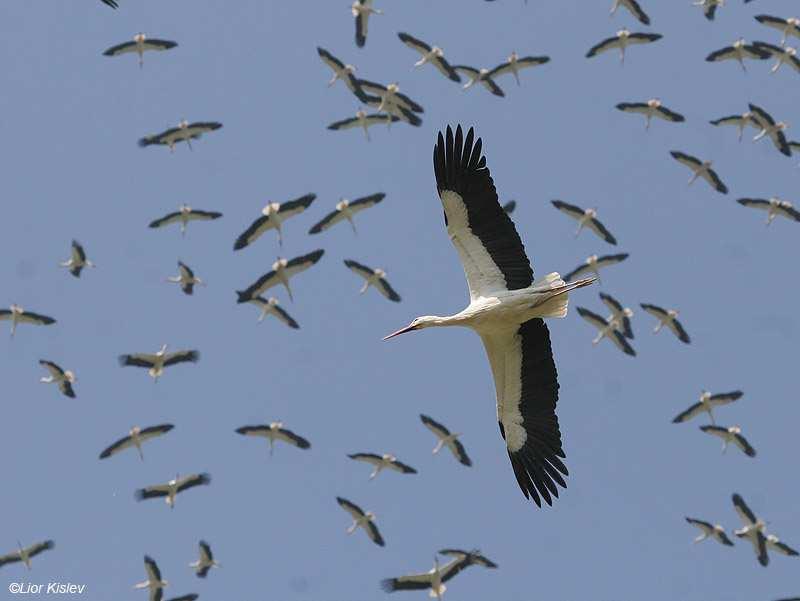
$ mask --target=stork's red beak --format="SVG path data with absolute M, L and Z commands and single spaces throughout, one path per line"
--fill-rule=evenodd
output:
M 384 341 L 390 339 L 406 332 L 412 331 L 417 328 L 413 323 L 384 337 L 383 339 Z

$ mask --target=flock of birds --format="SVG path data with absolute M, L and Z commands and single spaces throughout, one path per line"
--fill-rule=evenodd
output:
M 600 271 L 627 260 L 628 253 L 592 255 L 563 277 L 554 272 L 536 280 L 511 217 L 516 202 L 500 204 L 483 152 L 482 140 L 470 130 L 448 127 L 438 135 L 433 154 L 434 173 L 447 231 L 463 265 L 471 301 L 465 309 L 451 316 L 421 316 L 384 339 L 430 327 L 467 326 L 478 333 L 486 349 L 496 386 L 498 422 L 516 480 L 526 498 L 552 505 L 568 475 L 556 410 L 559 388 L 546 319 L 567 315 L 568 293 L 600 281 Z M 368 141 L 370 126 L 403 122 L 419 127 L 424 108 L 393 83 L 383 84 L 355 77 L 356 69 L 323 48 L 317 49 L 320 58 L 333 72 L 329 87 L 340 80 L 360 102 L 375 109 L 330 124 L 328 130 L 362 129 Z M 467 88 L 480 84 L 495 96 L 506 96 L 496 79 L 511 74 L 519 86 L 521 70 L 550 63 L 549 56 L 521 56 L 514 52 L 492 69 L 449 63 L 442 49 L 401 31 L 398 39 L 421 56 L 413 66 L 431 65 L 446 78 Z M 319 249 L 288 259 L 278 257 L 269 270 L 237 293 L 237 302 L 257 306 L 260 321 L 271 315 L 290 328 L 299 329 L 298 323 L 267 290 L 282 286 L 293 301 L 292 279 L 321 261 L 326 251 Z M 785 65 L 800 73 L 797 51 L 786 44 L 791 37 L 800 38 L 800 19 L 758 15 L 756 21 L 781 32 L 780 43 L 738 41 L 707 56 L 709 62 L 734 60 L 746 71 L 745 61 L 775 60 L 773 73 Z M 440 600 L 447 582 L 469 566 L 498 567 L 477 550 L 443 549 L 436 552 L 432 570 L 383 580 L 385 591 L 424 590 Z M 634 356 L 633 310 L 605 291 L 598 294 L 607 311 L 601 314 L 580 306 L 575 311 L 598 331 L 592 344 L 608 339 L 625 354 Z M 291 200 L 268 203 L 234 241 L 233 251 L 245 250 L 270 230 L 275 230 L 279 246 L 283 246 L 286 222 L 310 209 L 317 195 L 310 193 Z M 740 400 L 742 391 L 711 394 L 704 390 L 697 402 L 675 417 L 674 423 L 684 423 L 706 413 L 711 423 L 699 429 L 722 439 L 724 453 L 730 444 L 752 458 L 757 453 L 738 426 L 717 426 L 713 409 Z M 779 152 L 790 157 L 800 144 L 786 139 L 787 124 L 751 102 L 747 112 L 711 120 L 712 126 L 735 125 L 740 141 L 747 126 L 755 129 L 754 142 L 767 137 Z M 744 525 L 733 534 L 752 543 L 759 564 L 767 566 L 770 551 L 797 557 L 799 552 L 766 530 L 767 522 L 756 516 L 739 494 L 733 494 L 733 504 Z M 168 352 L 166 343 L 157 352 L 121 354 L 120 366 L 144 368 L 157 381 L 168 367 L 200 360 L 199 350 L 185 349 Z M 355 215 L 384 201 L 386 194 L 379 192 L 350 200 L 343 198 L 308 230 L 309 235 L 319 234 L 346 221 L 357 234 Z M 175 127 L 139 139 L 140 147 L 186 145 L 223 126 L 215 121 L 181 122 Z M 173 509 L 179 493 L 212 483 L 210 474 L 195 472 L 136 490 L 137 500 L 161 498 Z M 166 423 L 134 428 L 99 453 L 101 461 L 133 448 L 143 460 L 143 443 L 169 434 L 175 425 Z M 585 228 L 613 247 L 618 240 L 598 217 L 598 210 L 553 199 L 552 207 L 577 222 L 576 238 Z M 279 422 L 239 426 L 236 434 L 267 439 L 272 454 L 276 441 L 307 450 L 312 443 Z M 661 41 L 661 34 L 623 29 L 589 49 L 587 59 L 615 49 L 624 63 L 627 47 Z M 360 294 L 372 287 L 389 301 L 402 301 L 382 270 L 347 258 L 343 264 L 362 280 Z M 655 99 L 618 103 L 618 111 L 644 116 L 647 130 L 655 119 L 683 124 L 686 117 Z M 342 496 L 335 500 L 352 519 L 348 534 L 361 529 L 376 546 L 386 545 L 373 513 Z M 690 185 L 701 178 L 722 195 L 730 191 L 710 162 L 674 149 L 671 156 L 691 171 Z M 419 419 L 438 439 L 433 454 L 446 447 L 457 461 L 468 468 L 473 464 L 457 434 L 425 414 Z M 141 68 L 145 51 L 169 51 L 178 43 L 140 35 L 107 49 L 104 56 L 136 55 Z M 178 224 L 184 236 L 190 222 L 219 220 L 222 213 L 183 206 L 149 223 L 152 229 Z M 654 334 L 665 328 L 687 345 L 691 340 L 675 309 L 642 302 L 639 307 L 655 319 Z M 774 198 L 739 198 L 741 206 L 767 211 L 767 226 L 778 216 L 800 223 L 800 212 L 788 201 Z M 413 475 L 418 471 L 393 455 L 359 451 L 348 458 L 371 465 L 370 480 L 384 470 Z M 63 395 L 75 399 L 76 374 L 44 358 L 39 362 L 48 373 L 40 382 L 55 384 Z M 57 322 L 52 317 L 13 305 L 0 312 L 0 320 L 9 320 L 12 337 L 20 324 L 50 325 Z M 380 13 L 371 0 L 356 0 L 352 5 L 357 47 L 367 44 L 369 18 Z M 153 557 L 143 557 L 147 579 L 134 587 L 149 590 L 150 601 L 162 601 L 167 583 Z M 688 516 L 685 521 L 702 531 L 695 542 L 711 539 L 729 547 L 734 544 L 721 525 Z M 73 240 L 69 259 L 59 264 L 75 277 L 95 266 L 80 243 Z M 31 559 L 55 546 L 49 539 L 0 557 L 0 566 L 18 561 L 31 568 Z M 186 263 L 178 261 L 178 275 L 165 278 L 189 295 L 205 284 Z M 189 565 L 201 579 L 219 565 L 207 541 L 199 541 L 199 558 Z M 625 7 L 642 25 L 650 26 L 650 18 L 637 0 L 615 0 L 611 13 Z M 707 19 L 713 20 L 723 0 L 696 1 Z M 199 596 L 191 593 L 171 601 L 192 601 Z M 116 9 L 116 0 L 100 0 Z

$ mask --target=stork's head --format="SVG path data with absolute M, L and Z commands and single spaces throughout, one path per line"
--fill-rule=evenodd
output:
M 375 276 L 379 278 L 383 278 L 386 276 L 386 272 L 382 269 L 378 268 L 374 270 L 374 272 Z
M 732 426 L 728 428 L 728 432 L 732 434 L 740 434 L 741 432 L 741 427 L 737 426 Z
M 356 113 L 356 118 L 361 119 L 365 118 L 367 113 L 363 109 L 359 109 Z
M 23 313 L 23 309 L 20 305 L 14 304 L 13 303 L 10 307 L 11 312 L 16 314 L 20 314 Z
M 348 207 L 349 205 L 349 200 L 345 199 L 341 199 L 335 206 L 335 207 L 337 211 L 341 211 Z
M 263 215 L 267 216 L 278 213 L 280 208 L 280 204 L 275 202 L 271 202 L 266 204 L 262 210 Z
M 679 311 L 673 309 L 669 309 L 671 310 L 668 310 L 668 316 L 671 318 L 675 318 L 679 315 Z
M 437 46 L 434 46 L 431 51 L 434 56 L 439 57 L 443 57 L 444 53 L 443 49 Z
M 278 257 L 272 266 L 273 271 L 277 271 L 283 268 L 285 268 L 288 263 L 287 259 L 279 257 Z
M 182 128 L 180 129 L 185 129 L 187 128 L 189 124 L 188 120 L 184 120 L 186 119 L 179 121 L 178 127 Z
M 620 30 L 616 34 L 618 38 L 627 38 L 630 34 L 631 33 L 628 29 L 624 28 Z
M 746 43 L 745 39 L 740 37 L 733 43 L 733 47 L 737 49 L 743 47 Z
M 400 88 L 398 82 L 394 82 L 387 85 L 387 89 L 390 93 L 394 93 L 398 92 Z
M 647 103 L 649 107 L 653 108 L 657 108 L 661 106 L 661 100 L 657 98 L 652 98 L 654 99 L 650 99 Z
M 598 256 L 595 254 L 596 255 L 591 255 L 586 259 L 586 263 L 589 265 L 595 264 L 598 260 Z
M 67 382 L 72 383 L 76 383 L 77 379 L 73 371 L 68 370 L 64 372 L 64 376 Z
M 192 211 L 191 207 L 188 204 L 184 203 L 180 205 L 179 210 L 182 214 L 186 214 Z
M 383 338 L 383 340 L 387 340 L 404 333 L 433 326 L 441 323 L 441 318 L 436 316 L 421 316 L 416 318 L 407 326 L 390 334 Z
M 140 32 L 134 36 L 134 41 L 139 44 L 143 43 L 146 39 L 146 35 L 145 34 Z
M 383 460 L 387 461 L 388 462 L 392 462 L 396 461 L 396 457 L 391 454 L 387 453 L 382 455 Z
M 269 297 L 268 301 L 267 299 L 267 304 L 270 306 L 276 306 L 280 304 L 277 298 L 273 297 Z
M 132 435 L 137 435 L 141 432 L 141 428 L 139 426 L 135 426 L 131 428 L 130 433 Z
M 279 421 L 275 421 L 277 422 L 271 422 L 269 425 L 270 429 L 273 430 L 281 429 L 283 426 L 283 422 Z
M 374 521 L 376 517 L 376 513 L 375 515 L 372 511 L 368 511 L 365 513 L 365 517 L 370 521 Z

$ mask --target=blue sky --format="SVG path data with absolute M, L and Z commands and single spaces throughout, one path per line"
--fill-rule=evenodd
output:
M 746 75 L 734 64 L 707 64 L 703 57 L 741 36 L 777 43 L 780 36 L 751 19 L 759 11 L 788 17 L 797 6 L 788 0 L 734 1 L 710 24 L 690 2 L 644 2 L 654 26 L 643 29 L 624 10 L 609 19 L 607 2 L 446 1 L 379 2 L 365 49 L 356 49 L 348 2 L 312 3 L 123 0 L 116 12 L 94 1 L 5 3 L 0 21 L 3 83 L 0 197 L 7 212 L 0 224 L 0 304 L 16 303 L 59 319 L 51 328 L 20 327 L 15 340 L 0 332 L 5 413 L 0 433 L 5 462 L 1 550 L 53 537 L 57 548 L 37 560 L 30 574 L 18 565 L 2 568 L 0 583 L 67 581 L 87 584 L 86 599 L 144 599 L 130 586 L 144 578 L 142 555 L 152 554 L 171 583 L 166 597 L 197 591 L 203 599 L 367 600 L 381 598 L 380 579 L 429 568 L 436 548 L 479 548 L 501 566 L 495 573 L 475 568 L 453 580 L 448 599 L 753 600 L 798 595 L 797 561 L 774 554 L 767 570 L 759 566 L 748 543 L 694 545 L 685 514 L 739 527 L 729 496 L 738 491 L 783 540 L 800 546 L 794 444 L 800 411 L 792 381 L 800 326 L 795 315 L 800 290 L 790 271 L 797 248 L 797 225 L 780 219 L 765 229 L 762 214 L 736 205 L 740 196 L 797 198 L 798 160 L 783 158 L 767 141 L 737 143 L 735 128 L 712 128 L 707 121 L 760 104 L 781 120 L 796 121 L 798 73 L 751 62 Z M 635 308 L 643 301 L 677 308 L 693 342 L 685 347 L 667 332 L 651 336 L 652 319 L 639 310 L 634 317 L 636 358 L 627 358 L 606 342 L 593 349 L 594 330 L 574 313 L 550 325 L 561 386 L 559 414 L 571 477 L 555 507 L 537 510 L 517 488 L 496 423 L 493 382 L 479 339 L 466 329 L 419 333 L 383 343 L 381 337 L 421 314 L 457 312 L 468 300 L 461 268 L 445 233 L 430 160 L 435 133 L 449 122 L 475 126 L 502 200 L 518 199 L 515 219 L 537 275 L 567 271 L 591 253 L 630 252 L 630 260 L 605 272 L 602 285 L 576 292 L 571 302 L 600 312 L 600 289 Z M 315 53 L 320 44 L 373 81 L 394 82 L 425 107 L 423 127 L 374 128 L 370 144 L 359 131 L 329 132 L 324 127 L 357 111 L 358 101 L 340 84 L 326 89 L 329 71 Z M 552 63 L 524 74 L 521 87 L 504 78 L 505 100 L 477 88 L 464 92 L 431 68 L 411 69 L 418 57 L 395 37 L 402 30 L 441 46 L 453 62 L 492 67 L 512 52 L 550 55 Z M 235 305 L 235 292 L 269 269 L 278 254 L 289 257 L 324 247 L 321 263 L 294 281 L 295 303 L 273 290 L 302 327 L 296 332 L 271 319 L 258 325 L 255 307 Z M 752 460 L 698 431 L 702 418 L 680 426 L 669 422 L 703 390 L 744 390 L 743 400 L 716 413 L 719 424 L 740 424 L 759 454 Z M 319 196 L 308 212 L 286 224 L 283 250 L 272 233 L 235 255 L 232 243 L 268 201 L 292 199 L 310 191 Z M 117 367 L 119 353 L 156 350 L 164 342 L 203 353 L 198 365 L 174 367 L 155 385 L 142 371 Z M 225 127 L 188 147 L 138 149 L 135 140 L 183 120 L 220 120 Z M 157 501 L 135 503 L 134 489 L 197 470 L 212 473 L 212 486 L 181 495 L 173 512 Z M 385 191 L 384 203 L 358 216 L 358 237 L 344 224 L 313 238 L 305 232 L 339 200 Z M 623 26 L 663 33 L 662 42 L 631 49 L 623 69 L 613 54 L 584 59 L 587 49 Z M 173 422 L 176 430 L 146 447 L 144 463 L 132 451 L 101 462 L 97 454 L 135 424 L 144 425 Z M 266 442 L 238 437 L 235 427 L 278 419 L 313 443 L 308 452 L 280 445 L 270 459 Z M 574 223 L 548 204 L 554 198 L 596 208 L 620 243 L 612 248 L 587 232 L 573 239 Z M 425 412 L 459 432 L 476 465 L 467 470 L 446 454 L 430 456 L 435 439 L 417 420 Z M 701 182 L 687 188 L 688 170 L 668 157 L 673 148 L 713 160 L 732 193 L 723 197 Z M 404 302 L 391 304 L 374 291 L 359 297 L 360 280 L 341 265 L 345 257 L 385 269 Z M 140 71 L 133 56 L 106 58 L 101 51 L 140 32 L 179 42 L 175 51 L 147 55 Z M 375 512 L 388 546 L 381 550 L 360 533 L 346 537 L 349 518 L 334 502 L 339 494 Z M 642 119 L 615 111 L 614 104 L 653 97 L 687 116 L 686 124 L 655 123 L 647 133 Z M 344 456 L 357 451 L 391 452 L 420 471 L 411 477 L 388 472 L 369 483 L 369 468 Z M 146 224 L 182 204 L 225 213 L 220 221 L 154 231 Z M 51 359 L 78 373 L 75 401 L 40 383 L 39 358 Z M 76 237 L 99 266 L 77 281 L 58 267 Z M 200 582 L 188 568 L 200 538 L 208 539 L 224 567 Z M 180 258 L 210 284 L 189 298 L 161 280 L 175 273 Z

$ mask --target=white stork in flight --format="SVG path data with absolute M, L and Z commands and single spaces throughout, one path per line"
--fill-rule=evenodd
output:
M 177 46 L 177 42 L 152 38 L 148 38 L 144 33 L 139 33 L 134 36 L 132 41 L 125 42 L 111 47 L 102 53 L 105 56 L 118 56 L 127 53 L 137 53 L 140 69 L 143 65 L 143 55 L 145 51 L 162 51 L 171 49 Z
M 324 253 L 324 249 L 319 249 L 310 253 L 296 257 L 290 260 L 280 257 L 272 264 L 272 269 L 257 280 L 246 289 L 242 291 L 237 291 L 238 303 L 250 302 L 270 288 L 278 284 L 282 284 L 293 302 L 293 297 L 289 282 L 290 278 L 306 270 L 314 265 L 320 260 Z
M 360 294 L 365 293 L 370 286 L 375 287 L 383 296 L 392 301 L 396 302 L 400 302 L 401 298 L 391 286 L 386 278 L 386 272 L 382 269 L 373 269 L 351 259 L 344 259 L 345 266 L 365 280 L 364 284 L 360 290 Z
M 384 13 L 380 10 L 376 9 L 372 6 L 374 0 L 355 0 L 351 6 L 351 13 L 355 20 L 355 37 L 356 45 L 360 48 L 365 46 L 368 31 L 369 17 L 374 14 L 380 15 Z
M 645 130 L 649 130 L 652 118 L 657 117 L 668 122 L 678 123 L 686 121 L 684 116 L 664 106 L 660 100 L 655 98 L 644 102 L 625 102 L 617 104 L 616 108 L 623 112 L 641 114 L 645 116 L 646 122 Z
M 749 540 L 753 546 L 759 562 L 762 566 L 766 567 L 769 562 L 769 558 L 767 550 L 766 537 L 764 533 L 766 527 L 766 523 L 755 515 L 743 499 L 738 493 L 734 493 L 732 499 L 735 509 L 744 523 L 743 527 L 734 531 L 735 535 L 740 538 L 745 538 Z
M 597 336 L 592 340 L 592 344 L 597 345 L 604 337 L 613 342 L 622 352 L 630 356 L 636 356 L 636 353 L 621 331 L 622 324 L 615 319 L 606 319 L 588 309 L 579 306 L 575 309 L 582 318 L 598 330 Z
M 46 360 L 40 360 L 39 364 L 44 367 L 49 371 L 50 375 L 40 378 L 40 382 L 45 383 L 55 383 L 62 394 L 70 398 L 76 398 L 72 385 L 76 380 L 74 373 L 68 370 L 64 370 L 54 362 Z
M 60 263 L 60 266 L 68 269 L 70 274 L 77 278 L 79 278 L 83 269 L 86 267 L 92 268 L 96 265 L 91 261 L 87 259 L 85 251 L 82 245 L 74 239 L 71 244 L 71 255 L 68 260 Z
M 11 337 L 13 338 L 18 324 L 23 323 L 27 323 L 37 325 L 50 325 L 56 322 L 54 318 L 40 314 L 24 310 L 20 305 L 13 304 L 7 309 L 0 309 L 0 321 L 8 319 L 11 323 Z
M 791 156 L 792 152 L 787 140 L 784 131 L 789 128 L 789 124 L 783 121 L 776 122 L 774 118 L 766 111 L 762 108 L 751 103 L 749 108 L 755 122 L 762 130 L 752 140 L 757 141 L 765 137 L 769 137 L 773 144 L 780 152 L 786 156 Z
M 459 255 L 469 287 L 470 303 L 465 309 L 452 316 L 421 316 L 384 339 L 389 339 L 404 333 L 431 327 L 462 326 L 475 330 L 481 338 L 490 362 L 496 388 L 498 422 L 517 481 L 525 496 L 541 507 L 541 498 L 549 505 L 558 494 L 557 486 L 566 487 L 563 476 L 569 473 L 561 459 L 565 457 L 555 411 L 559 386 L 545 317 L 564 317 L 567 313 L 568 291 L 594 283 L 594 277 L 566 284 L 556 272 L 535 281 L 524 247 L 512 221 L 500 204 L 482 149 L 482 139 L 475 140 L 471 127 L 465 138 L 459 125 L 454 135 L 449 126 L 445 137 L 439 133 L 433 159 L 437 190 L 443 206 L 447 232 Z
M 768 199 L 746 198 L 741 198 L 736 201 L 741 205 L 747 207 L 759 209 L 767 211 L 767 217 L 766 224 L 768 227 L 777 216 L 782 216 L 788 219 L 796 222 L 800 222 L 800 212 L 795 208 L 791 202 L 772 197 Z
M 47 540 L 42 542 L 36 543 L 27 547 L 23 547 L 18 541 L 18 550 L 0 557 L 0 567 L 7 564 L 21 562 L 25 565 L 29 571 L 31 568 L 31 559 L 42 552 L 53 549 L 55 545 L 52 540 Z
M 767 15 L 758 15 L 754 17 L 756 21 L 766 26 L 771 27 L 780 31 L 782 36 L 780 45 L 784 47 L 789 36 L 800 38 L 800 18 L 793 17 L 789 18 L 784 18 Z
M 157 134 L 145 136 L 138 141 L 138 145 L 142 148 L 153 145 L 164 145 L 169 147 L 171 153 L 174 151 L 175 144 L 179 142 L 186 142 L 190 150 L 192 149 L 191 140 L 200 138 L 202 134 L 217 130 L 221 128 L 222 124 L 218 122 L 191 122 L 182 119 L 176 127 L 169 128 Z
M 520 57 L 514 50 L 505 61 L 489 71 L 488 78 L 494 78 L 509 73 L 513 75 L 518 86 L 520 85 L 519 72 L 521 69 L 539 66 L 550 62 L 550 57 L 546 56 L 528 56 Z
M 236 429 L 237 434 L 248 436 L 253 436 L 264 437 L 268 439 L 270 455 L 272 456 L 275 440 L 280 440 L 300 449 L 309 449 L 311 445 L 308 440 L 296 434 L 292 431 L 284 428 L 283 423 L 278 421 L 268 424 L 243 426 Z
M 181 261 L 178 261 L 179 274 L 176 276 L 171 276 L 165 279 L 167 282 L 179 284 L 184 294 L 189 295 L 193 295 L 195 285 L 199 285 L 206 286 L 205 282 L 195 275 L 193 270 L 187 265 Z
M 692 170 L 692 175 L 688 182 L 688 186 L 692 184 L 699 178 L 701 178 L 708 182 L 717 192 L 724 194 L 728 194 L 728 188 L 722 181 L 716 172 L 712 168 L 712 161 L 702 161 L 695 157 L 679 151 L 671 151 L 670 154 L 674 159 Z
M 782 65 L 787 64 L 794 68 L 794 70 L 800 73 L 800 59 L 797 55 L 797 49 L 789 46 L 779 46 L 755 40 L 754 44 L 757 48 L 768 53 L 777 60 L 776 64 L 770 69 L 773 74 L 780 69 Z
M 494 95 L 500 97 L 504 97 L 505 93 L 494 80 L 491 74 L 491 70 L 486 68 L 477 68 L 466 65 L 457 65 L 453 67 L 457 72 L 465 74 L 469 80 L 462 88 L 466 90 L 478 83 L 482 84 L 486 89 Z
M 390 469 L 405 474 L 416 474 L 417 470 L 410 466 L 398 460 L 394 455 L 388 454 L 384 454 L 380 455 L 372 453 L 356 453 L 352 454 L 348 454 L 348 458 L 358 461 L 362 461 L 373 466 L 373 470 L 369 477 L 370 480 L 374 479 L 383 469 Z
M 614 0 L 610 14 L 613 16 L 620 7 L 624 7 L 641 23 L 645 25 L 650 25 L 650 19 L 637 1 L 638 0 Z
M 628 253 L 618 253 L 620 254 L 602 255 L 604 256 L 592 255 L 586 258 L 584 262 L 579 265 L 565 276 L 564 281 L 571 282 L 579 276 L 590 273 L 599 280 L 600 270 L 607 267 L 620 263 L 627 259 L 629 255 Z
M 132 447 L 136 449 L 141 460 L 144 460 L 142 448 L 142 443 L 148 440 L 159 437 L 169 432 L 174 428 L 174 424 L 161 424 L 144 428 L 134 426 L 127 435 L 114 442 L 100 453 L 99 459 L 104 459 L 112 456 L 124 450 Z
M 265 298 L 262 296 L 258 296 L 246 301 L 260 308 L 260 314 L 257 321 L 260 323 L 269 315 L 274 315 L 280 321 L 292 329 L 299 329 L 300 327 L 297 321 L 291 317 L 287 311 L 282 308 L 277 298 L 273 297 Z
M 673 423 L 683 423 L 703 413 L 707 413 L 712 424 L 716 424 L 713 413 L 713 408 L 729 404 L 738 400 L 743 396 L 743 392 L 739 390 L 713 394 L 707 391 L 702 391 L 698 401 L 679 414 L 673 419 Z
M 724 6 L 726 0 L 697 0 L 692 4 L 695 6 L 701 7 L 704 15 L 707 20 L 712 21 L 715 19 L 717 8 Z
M 385 193 L 377 193 L 364 197 L 358 198 L 352 201 L 345 199 L 340 200 L 335 206 L 335 210 L 326 215 L 322 220 L 310 228 L 308 234 L 316 234 L 327 230 L 338 223 L 347 220 L 350 224 L 355 234 L 357 234 L 354 218 L 355 214 L 378 204 L 386 197 Z
M 722 453 L 725 453 L 729 444 L 732 443 L 748 456 L 751 457 L 756 457 L 756 451 L 745 437 L 741 433 L 742 429 L 738 426 L 724 427 L 714 425 L 700 426 L 700 430 L 706 433 L 720 437 L 723 441 Z
M 175 223 L 180 223 L 180 230 L 182 235 L 185 235 L 187 224 L 191 221 L 202 221 L 215 220 L 222 217 L 222 213 L 218 212 L 194 209 L 186 204 L 181 204 L 178 210 L 167 214 L 149 223 L 149 228 L 154 229 L 160 228 Z
M 316 194 L 310 193 L 298 198 L 280 203 L 276 202 L 270 202 L 261 210 L 261 214 L 237 239 L 233 247 L 235 251 L 245 248 L 257 240 L 262 234 L 271 229 L 276 230 L 279 244 L 282 247 L 282 226 L 285 221 L 292 217 L 299 215 L 309 208 L 316 198 Z
M 159 351 L 155 353 L 146 353 L 124 354 L 119 356 L 119 362 L 122 367 L 129 366 L 148 368 L 148 374 L 156 381 L 162 376 L 166 367 L 182 363 L 196 363 L 200 357 L 199 351 L 195 350 L 182 350 L 169 353 L 166 352 L 167 344 L 163 344 Z
M 725 530 L 721 525 L 715 524 L 694 518 L 686 517 L 684 518 L 690 524 L 700 529 L 702 533 L 693 540 L 694 543 L 698 543 L 710 538 L 714 539 L 721 544 L 727 546 L 733 546 L 734 544 L 727 535 Z
M 652 304 L 642 303 L 641 308 L 659 320 L 653 331 L 655 335 L 666 325 L 676 336 L 682 343 L 690 344 L 690 338 L 681 324 L 677 319 L 679 312 L 673 309 L 666 309 Z
M 346 511 L 350 514 L 353 519 L 353 523 L 347 530 L 347 534 L 352 534 L 359 527 L 363 528 L 372 542 L 381 547 L 385 546 L 385 542 L 380 532 L 374 522 L 376 516 L 372 511 L 365 512 L 357 505 L 348 500 L 341 497 L 336 497 L 337 503 Z
M 358 127 L 363 129 L 367 141 L 371 141 L 368 130 L 370 126 L 381 124 L 390 124 L 401 120 L 399 117 L 390 114 L 376 113 L 368 114 L 363 110 L 359 109 L 356 113 L 354 117 L 343 119 L 330 124 L 327 129 L 334 131 L 350 129 Z
M 459 433 L 453 433 L 441 423 L 426 415 L 420 413 L 420 418 L 423 424 L 437 437 L 438 441 L 432 452 L 433 454 L 437 454 L 442 448 L 446 446 L 461 464 L 470 467 L 472 463 L 463 445 L 458 439 L 462 435 Z
M 616 239 L 597 217 L 597 209 L 591 208 L 584 209 L 575 205 L 559 200 L 554 200 L 550 203 L 561 212 L 578 221 L 578 227 L 574 234 L 576 238 L 586 226 L 602 239 L 612 245 L 617 245 Z
M 734 125 L 738 128 L 738 140 L 741 142 L 745 128 L 748 126 L 758 129 L 760 129 L 752 113 L 749 111 L 739 115 L 731 115 L 710 121 L 710 124 L 715 126 Z
M 162 601 L 163 597 L 163 588 L 168 586 L 169 582 L 163 579 L 159 568 L 156 562 L 150 556 L 144 555 L 144 562 L 147 580 L 134 585 L 133 589 L 147 589 L 149 593 L 149 601 Z
M 770 58 L 771 53 L 756 46 L 757 45 L 747 43 L 744 38 L 740 38 L 731 45 L 712 52 L 704 59 L 708 62 L 719 62 L 725 60 L 736 60 L 741 67 L 742 71 L 746 72 L 745 59 L 758 60 L 766 60 Z
M 607 306 L 611 313 L 607 319 L 608 322 L 613 320 L 617 322 L 617 327 L 624 336 L 629 339 L 634 339 L 634 336 L 630 320 L 633 316 L 633 312 L 630 308 L 624 307 L 616 298 L 609 294 L 600 292 L 599 296 L 603 303 Z
M 427 64 L 431 64 L 443 75 L 452 81 L 456 82 L 460 82 L 461 78 L 455 70 L 445 58 L 443 50 L 437 46 L 432 46 L 413 36 L 404 32 L 399 32 L 398 37 L 405 45 L 421 54 L 421 58 L 413 66 L 417 68 Z
M 482 555 L 477 550 L 467 551 L 456 549 L 442 549 L 434 557 L 434 567 L 426 573 L 411 574 L 383 580 L 380 586 L 387 592 L 422 590 L 429 589 L 429 596 L 440 600 L 447 588 L 444 583 L 450 580 L 463 570 L 473 565 L 480 565 L 486 568 L 497 569 L 498 565 Z M 452 557 L 446 564 L 440 566 L 437 555 Z
M 318 54 L 323 62 L 333 70 L 334 74 L 332 78 L 328 83 L 328 87 L 333 86 L 337 80 L 341 80 L 354 95 L 362 102 L 367 102 L 368 97 L 364 92 L 355 75 L 356 68 L 350 64 L 345 64 L 324 48 L 317 47 Z
M 200 578 L 206 578 L 208 573 L 213 568 L 222 566 L 215 560 L 209 544 L 202 539 L 199 543 L 199 552 L 200 556 L 198 560 L 188 565 L 195 570 L 196 576 Z
M 664 36 L 656 33 L 633 33 L 626 29 L 622 29 L 617 32 L 615 36 L 605 39 L 594 46 L 587 52 L 586 58 L 590 58 L 607 51 L 617 48 L 620 50 L 620 63 L 624 65 L 626 48 L 631 45 L 638 44 L 649 44 L 659 40 Z
M 177 476 L 166 483 L 154 485 L 137 490 L 135 494 L 136 499 L 140 501 L 153 498 L 164 497 L 166 503 L 170 508 L 174 508 L 175 500 L 177 494 L 191 488 L 197 486 L 210 484 L 211 480 L 211 476 L 207 473 L 200 473 L 181 477 Z
M 367 104 L 377 107 L 378 112 L 384 111 L 395 114 L 391 109 L 395 108 L 399 109 L 400 114 L 396 115 L 407 121 L 413 125 L 420 125 L 422 120 L 415 116 L 414 113 L 424 113 L 424 108 L 405 94 L 400 91 L 399 83 L 395 82 L 384 85 L 376 82 L 360 79 L 359 83 L 365 91 L 377 95 L 368 99 Z

